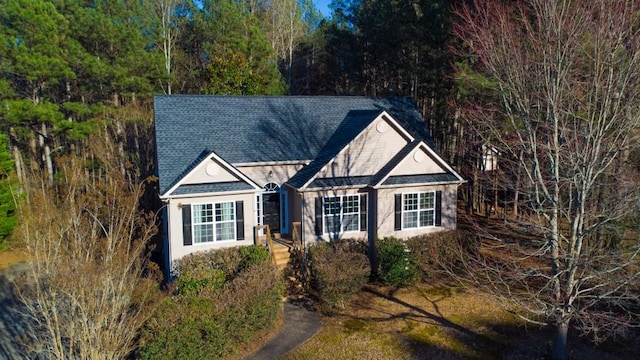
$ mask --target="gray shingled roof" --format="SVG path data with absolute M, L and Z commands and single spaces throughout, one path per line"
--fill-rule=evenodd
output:
M 324 178 L 316 178 L 309 184 L 308 189 L 329 188 L 333 187 L 352 186 L 366 186 L 372 183 L 371 182 L 372 176 L 354 176 L 350 177 L 346 177 Z
M 172 192 L 172 195 L 199 194 L 202 193 L 212 193 L 233 191 L 237 191 L 250 190 L 254 189 L 252 186 L 244 182 L 223 182 L 221 183 L 193 184 L 180 185 L 177 189 Z
M 439 173 L 437 174 L 423 174 L 413 175 L 391 176 L 386 179 L 381 185 L 385 186 L 388 185 L 405 185 L 412 184 L 416 185 L 421 184 L 437 183 L 456 182 L 461 182 L 454 174 L 450 173 Z
M 416 138 L 425 140 L 430 143 L 423 121 L 411 98 L 389 98 L 306 96 L 215 96 L 193 95 L 155 95 L 154 102 L 157 155 L 157 173 L 159 177 L 161 194 L 163 194 L 185 174 L 203 154 L 212 151 L 229 163 L 243 163 L 281 161 L 314 160 L 329 140 L 340 126 L 349 129 L 349 125 L 342 122 L 351 117 L 360 126 L 372 112 L 385 110 Z M 339 139 L 341 143 L 354 134 L 350 133 Z

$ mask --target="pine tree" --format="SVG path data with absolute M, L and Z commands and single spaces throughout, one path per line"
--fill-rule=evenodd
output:
M 16 204 L 16 197 L 17 193 L 14 178 L 14 163 L 11 154 L 8 149 L 8 140 L 7 136 L 0 134 L 0 249 L 5 238 L 11 234 L 16 224 L 16 218 L 15 214 Z

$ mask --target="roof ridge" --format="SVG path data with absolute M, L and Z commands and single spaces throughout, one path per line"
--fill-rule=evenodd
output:
M 353 95 L 280 95 L 226 95 L 204 94 L 154 94 L 153 98 L 160 97 L 172 98 L 181 97 L 189 97 L 196 98 L 194 97 L 211 98 L 237 98 L 241 99 L 252 98 L 254 99 L 259 98 L 268 98 L 266 99 L 281 98 L 285 99 L 292 98 L 303 98 L 324 99 L 328 98 L 345 99 L 370 99 L 374 100 L 397 99 L 412 99 L 412 96 L 375 96 Z
M 343 122 L 346 116 L 360 118 L 354 122 L 364 127 L 368 116 L 372 117 L 378 112 L 385 111 L 415 138 L 428 139 L 424 122 L 417 109 L 414 101 L 409 97 L 338 96 L 334 95 L 314 96 L 302 95 L 290 96 L 286 95 L 268 96 L 154 94 L 155 132 L 157 152 L 156 163 L 161 189 L 167 189 L 175 184 L 183 176 L 203 149 L 211 150 L 229 163 L 272 162 L 296 160 L 315 160 L 323 149 L 325 155 L 331 152 L 327 145 L 336 146 L 336 132 L 348 131 L 348 134 L 341 134 L 338 138 L 349 135 L 343 145 L 357 134 L 349 133 L 352 124 L 345 128 Z

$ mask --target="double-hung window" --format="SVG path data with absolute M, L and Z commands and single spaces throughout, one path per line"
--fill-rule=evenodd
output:
M 360 231 L 360 216 L 361 212 L 360 205 L 360 195 L 346 195 L 344 196 L 323 197 L 323 219 L 324 226 L 323 233 L 327 234 Z
M 211 204 L 194 204 L 192 212 L 193 220 L 193 239 L 195 243 L 204 243 L 218 241 L 231 241 L 236 239 L 236 235 L 235 202 L 222 202 Z
M 404 229 L 428 227 L 435 226 L 436 205 L 435 192 L 423 192 L 421 193 L 408 193 L 402 195 L 402 228 Z

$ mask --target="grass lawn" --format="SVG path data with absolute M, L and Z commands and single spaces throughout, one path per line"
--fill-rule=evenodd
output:
M 443 285 L 422 285 L 398 290 L 369 284 L 339 315 L 332 317 L 323 317 L 323 329 L 313 338 L 287 355 L 285 360 L 322 359 L 544 359 L 551 335 L 549 330 L 525 325 L 522 321 L 502 309 L 487 297 L 469 290 Z M 631 342 L 626 344 L 605 345 L 596 348 L 582 338 L 573 336 L 569 339 L 572 359 L 638 359 L 640 354 L 639 344 Z

